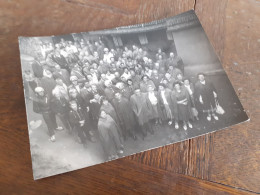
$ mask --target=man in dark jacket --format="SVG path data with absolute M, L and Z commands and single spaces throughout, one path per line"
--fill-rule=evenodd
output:
M 77 132 L 79 138 L 84 147 L 86 147 L 87 146 L 86 137 L 84 133 L 85 123 L 85 117 L 82 109 L 79 107 L 78 106 L 76 101 L 71 101 L 70 103 L 70 107 L 71 109 L 69 113 L 69 120 L 72 126 L 74 132 Z

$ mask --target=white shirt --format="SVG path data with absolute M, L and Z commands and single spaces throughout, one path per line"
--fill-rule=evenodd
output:
M 166 99 L 165 95 L 165 91 L 161 91 L 161 96 L 164 104 L 167 105 L 168 105 L 167 99 Z
M 155 92 L 149 92 L 148 95 L 148 97 L 152 105 L 157 105 L 157 101 L 158 102 L 156 97 L 154 93 Z

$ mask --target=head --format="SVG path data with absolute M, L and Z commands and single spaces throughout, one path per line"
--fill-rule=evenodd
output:
M 38 96 L 42 96 L 41 97 L 45 95 L 44 90 L 42 87 L 37 87 L 35 88 L 35 92 Z
M 71 82 L 74 86 L 78 84 L 78 80 L 77 76 L 71 76 L 70 79 Z
M 61 70 L 61 69 L 60 65 L 56 64 L 58 65 L 55 65 L 55 69 L 57 70 Z
M 95 85 L 91 85 L 92 91 L 97 91 L 97 86 Z
M 133 81 L 130 79 L 128 79 L 127 82 L 128 85 L 132 86 L 133 85 Z
M 159 88 L 160 91 L 164 91 L 165 89 L 165 85 L 162 83 L 160 83 L 158 88 Z
M 91 92 L 92 90 L 92 89 L 91 85 L 87 82 L 85 82 L 84 86 L 87 90 L 87 91 Z
M 168 55 L 173 58 L 175 56 L 173 52 L 172 52 Z
M 158 76 L 158 70 L 154 69 L 153 71 L 153 75 L 156 76 Z
M 148 81 L 148 76 L 146 75 L 145 74 L 142 78 L 143 81 L 146 82 Z
M 72 98 L 76 98 L 78 94 L 76 89 L 73 88 L 69 90 L 69 96 Z
M 62 86 L 63 86 L 64 83 L 63 83 L 62 79 L 58 78 L 55 80 L 57 85 Z
M 109 50 L 108 48 L 104 48 L 104 53 L 107 54 L 108 54 Z
M 183 75 L 180 73 L 176 75 L 176 76 L 178 80 L 182 80 L 183 79 Z
M 167 72 L 165 75 L 165 78 L 169 80 L 171 79 L 171 74 Z
M 112 82 L 110 80 L 106 80 L 104 83 L 105 86 L 107 87 L 111 87 L 112 86 Z
M 119 100 L 121 99 L 122 95 L 122 94 L 118 92 L 116 93 L 115 94 L 115 98 Z
M 129 72 L 128 68 L 124 68 L 124 72 L 127 73 Z
M 124 82 L 127 82 L 127 79 L 123 76 L 121 76 L 121 80 Z
M 181 88 L 181 84 L 179 82 L 175 82 L 173 85 L 176 90 L 180 90 Z
M 134 93 L 138 96 L 142 95 L 141 94 L 141 90 L 138 88 L 137 87 L 134 91 Z
M 101 118 L 106 118 L 107 116 L 106 112 L 103 110 L 101 110 L 100 115 Z
M 119 78 L 120 76 L 119 72 L 115 72 L 114 74 L 116 78 Z
M 152 85 L 148 85 L 148 90 L 147 88 L 148 92 L 150 92 L 154 91 L 154 87 Z
M 95 94 L 94 95 L 94 99 L 98 101 L 100 99 L 100 95 L 97 93 Z
M 77 107 L 77 102 L 75 101 L 70 101 L 69 105 L 70 103 L 70 108 L 75 111 L 77 110 L 78 106 Z
M 203 73 L 199 73 L 198 76 L 199 81 L 203 82 L 204 80 L 205 82 L 205 75 Z
M 184 84 L 185 85 L 189 85 L 190 84 L 190 80 L 187 78 L 186 78 L 183 80 Z
M 105 97 L 103 100 L 103 104 L 106 105 L 110 104 L 109 103 L 107 99 Z

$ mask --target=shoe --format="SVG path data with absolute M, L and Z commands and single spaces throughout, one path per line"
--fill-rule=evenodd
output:
M 119 150 L 118 152 L 119 154 L 123 154 L 124 151 L 123 150 Z
M 179 127 L 178 123 L 175 123 L 175 129 L 179 129 Z
M 65 130 L 63 128 L 63 127 L 60 126 L 55 129 L 59 131 Z
M 186 132 L 187 129 L 187 125 L 184 125 L 183 128 Z
M 170 121 L 169 120 L 168 125 L 172 125 L 172 121 Z
M 188 121 L 188 126 L 189 128 L 193 128 L 192 124 L 189 122 Z
M 219 120 L 218 116 L 216 115 L 212 115 L 215 120 Z
M 211 121 L 211 116 L 209 114 L 207 117 L 208 122 L 209 121 Z
M 55 136 L 54 134 L 52 137 L 51 135 L 50 141 L 55 142 L 56 141 Z

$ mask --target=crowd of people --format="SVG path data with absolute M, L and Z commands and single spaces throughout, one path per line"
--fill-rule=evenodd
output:
M 124 140 L 129 139 L 137 140 L 139 135 L 143 140 L 149 134 L 154 134 L 154 126 L 164 124 L 171 126 L 173 130 L 181 128 L 185 131 L 189 128 L 193 129 L 193 120 L 199 120 L 198 112 L 205 112 L 207 121 L 218 120 L 216 112 L 216 101 L 217 93 L 213 85 L 206 79 L 203 73 L 198 74 L 198 80 L 194 85 L 189 78 L 185 78 L 183 60 L 173 52 L 166 53 L 159 48 L 156 52 L 148 50 L 145 46 L 129 45 L 124 47 L 110 48 L 100 39 L 93 41 L 71 41 L 62 39 L 56 44 L 51 43 L 43 44 L 41 48 L 41 57 L 37 57 L 31 64 L 31 68 L 24 72 L 26 94 L 32 100 L 34 112 L 41 114 L 47 126 L 51 142 L 56 140 L 55 131 L 65 130 L 86 148 L 88 142 L 94 142 L 99 139 L 107 159 L 114 159 L 124 152 Z M 57 116 L 60 120 L 61 124 L 57 124 Z

